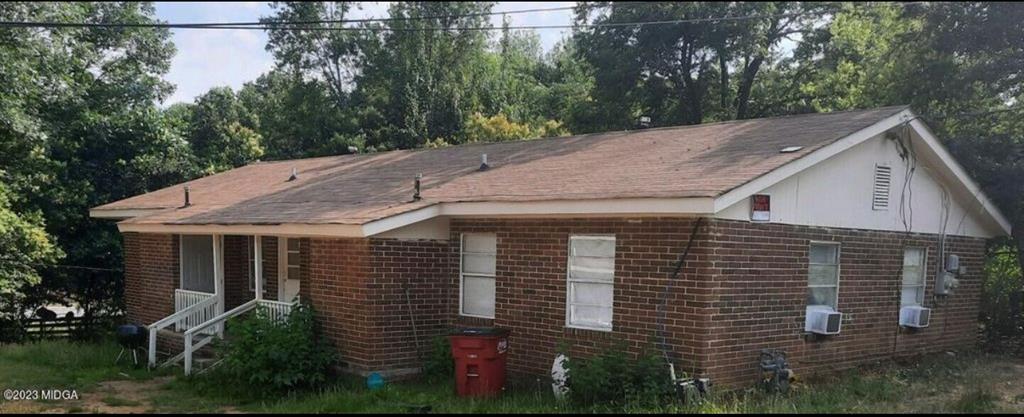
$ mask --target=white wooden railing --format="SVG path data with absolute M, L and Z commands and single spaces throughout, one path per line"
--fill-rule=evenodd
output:
M 267 300 L 260 300 L 257 305 L 266 311 L 268 318 L 275 321 L 286 319 L 295 305 L 295 303 Z
M 184 333 L 184 350 L 182 354 L 184 361 L 184 375 L 190 375 L 192 371 L 193 353 L 212 341 L 221 332 L 214 332 L 210 335 L 210 330 L 222 328 L 227 319 L 243 314 L 258 307 L 267 309 L 268 316 L 273 320 L 281 320 L 287 317 L 296 303 L 290 303 L 259 299 L 253 299 L 198 325 L 192 327 Z M 197 335 L 199 335 L 198 341 L 194 343 Z
M 192 309 L 193 306 L 214 297 L 214 294 L 196 291 L 180 289 L 176 289 L 174 294 L 175 310 L 177 312 L 188 310 L 192 312 L 180 318 L 175 324 L 178 331 L 184 331 L 203 323 L 214 317 L 217 313 L 216 304 L 210 305 L 205 308 Z
M 218 297 L 210 297 L 194 304 L 184 309 L 178 311 L 148 326 L 149 333 L 148 360 L 149 366 L 152 367 L 156 365 L 156 352 L 157 336 L 159 331 L 173 324 L 175 324 L 199 310 L 217 309 Z

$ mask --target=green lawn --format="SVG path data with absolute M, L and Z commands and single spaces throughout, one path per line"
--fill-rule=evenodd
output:
M 68 411 L 99 412 L 138 411 L 175 412 L 256 412 L 279 413 L 306 412 L 405 413 L 428 407 L 434 412 L 471 413 L 543 413 L 616 411 L 601 408 L 573 407 L 555 400 L 547 387 L 512 388 L 500 398 L 487 400 L 462 399 L 455 396 L 450 382 L 431 383 L 415 381 L 391 384 L 381 390 L 369 392 L 358 378 L 341 378 L 329 387 L 318 392 L 269 397 L 247 394 L 248 390 L 238 387 L 231 389 L 207 377 L 167 376 L 168 370 L 153 373 L 126 365 L 114 365 L 113 360 L 119 349 L 114 343 L 82 344 L 55 342 L 0 346 L 0 388 L 55 388 L 80 390 L 83 398 L 79 402 L 16 404 L 12 402 L 0 403 L 0 412 L 19 411 Z M 717 393 L 700 405 L 673 405 L 659 409 L 627 407 L 626 412 L 761 413 L 914 412 L 1024 412 L 1024 359 L 979 354 L 954 357 L 943 355 L 923 359 L 911 365 L 888 365 L 849 371 L 832 377 L 799 382 L 788 395 L 766 395 L 753 390 Z

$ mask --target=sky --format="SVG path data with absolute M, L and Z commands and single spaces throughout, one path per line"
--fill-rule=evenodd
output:
M 165 79 L 177 86 L 175 93 L 162 104 L 168 105 L 180 102 L 190 102 L 213 87 L 228 86 L 237 90 L 246 82 L 253 80 L 273 67 L 273 58 L 265 49 L 267 38 L 265 32 L 250 30 L 208 30 L 174 29 L 172 40 L 177 50 Z M 271 9 L 268 2 L 155 2 L 157 19 L 173 23 L 192 23 L 256 21 L 262 16 L 271 15 Z M 572 23 L 572 10 L 554 11 L 508 15 L 512 25 L 562 25 Z M 491 11 L 504 11 L 572 6 L 575 2 L 499 2 Z M 386 17 L 389 2 L 363 2 L 361 8 L 351 13 L 351 18 Z M 567 29 L 547 29 L 538 31 L 545 51 L 549 50 L 567 33 Z M 494 15 L 491 23 L 500 27 L 502 15 Z

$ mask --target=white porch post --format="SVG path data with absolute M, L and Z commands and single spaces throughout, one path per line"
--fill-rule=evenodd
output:
M 263 299 L 263 276 L 262 253 L 262 247 L 261 240 L 262 236 L 256 235 L 254 238 L 254 247 L 255 291 L 255 299 L 259 301 Z
M 216 312 L 215 316 L 222 314 L 224 312 L 225 300 L 224 272 L 223 235 L 213 235 L 213 250 L 214 272 L 214 279 L 215 297 L 217 297 L 217 303 L 215 309 Z M 223 325 L 218 325 L 216 329 L 219 336 L 223 337 Z

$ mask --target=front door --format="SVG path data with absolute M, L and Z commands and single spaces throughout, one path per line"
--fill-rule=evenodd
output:
M 279 248 L 278 289 L 278 301 L 291 302 L 299 295 L 300 289 L 299 271 L 300 247 L 300 243 L 299 239 L 293 238 L 279 238 Z

